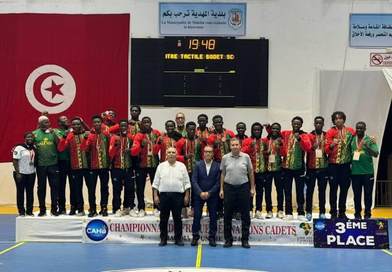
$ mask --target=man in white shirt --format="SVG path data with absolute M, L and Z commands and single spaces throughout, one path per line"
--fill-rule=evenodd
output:
M 157 169 L 152 187 L 154 191 L 154 200 L 155 204 L 160 206 L 160 229 L 161 233 L 159 246 L 164 246 L 167 244 L 168 234 L 168 221 L 171 211 L 173 216 L 174 226 L 174 230 L 175 244 L 182 247 L 184 244 L 182 240 L 182 227 L 181 212 L 183 205 L 187 206 L 189 203 L 191 185 L 187 170 L 184 164 L 176 160 L 177 153 L 175 147 L 169 147 L 166 151 L 166 161 L 159 164 Z

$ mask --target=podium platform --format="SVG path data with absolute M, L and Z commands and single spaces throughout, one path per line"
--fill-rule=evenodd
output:
M 52 216 L 40 217 L 16 217 L 16 241 L 51 242 L 105 243 L 159 243 L 159 218 L 151 215 L 143 217 L 132 217 L 128 216 L 120 217 L 111 216 L 105 217 L 98 216 L 93 218 L 63 215 L 56 217 Z M 305 246 L 313 246 L 313 227 L 311 222 L 303 222 L 295 220 L 290 221 L 275 218 L 271 219 L 252 219 L 250 230 L 250 243 L 256 245 Z M 193 218 L 187 218 L 183 220 L 183 234 L 184 242 L 190 242 L 192 238 L 192 226 Z M 209 217 L 203 217 L 201 223 L 201 242 L 208 239 L 208 229 Z M 241 225 L 239 220 L 233 220 L 233 232 L 234 242 L 240 241 L 241 231 Z M 218 221 L 217 243 L 223 242 L 223 219 Z M 170 218 L 169 225 L 169 240 L 173 240 L 173 224 Z

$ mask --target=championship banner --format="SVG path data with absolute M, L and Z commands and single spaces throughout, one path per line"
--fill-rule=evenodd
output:
M 133 218 L 129 217 L 125 218 L 86 219 L 83 224 L 83 242 L 88 243 L 95 243 L 99 242 L 110 243 L 156 243 L 160 240 L 159 219 L 155 217 Z M 313 243 L 313 232 L 311 224 L 304 222 L 295 222 L 297 221 L 288 222 L 280 220 L 252 220 L 250 228 L 250 243 L 257 245 L 279 245 L 302 246 L 311 246 Z M 192 223 L 193 219 L 183 219 L 183 238 L 186 243 L 192 241 Z M 209 218 L 203 218 L 201 222 L 201 241 L 208 241 L 208 229 Z M 233 235 L 234 241 L 240 241 L 241 233 L 241 226 L 240 221 L 233 220 Z M 223 220 L 218 221 L 217 241 L 223 242 Z M 174 241 L 174 225 L 170 218 L 168 227 L 169 231 L 169 240 Z
M 23 142 L 24 132 L 37 129 L 38 118 L 44 111 L 48 112 L 52 127 L 57 127 L 57 120 L 59 116 L 66 115 L 69 119 L 75 116 L 83 117 L 89 124 L 93 115 L 112 109 L 116 111 L 119 118 L 127 118 L 128 106 L 128 86 L 129 14 L 92 14 L 88 15 L 74 14 L 0 14 L 0 75 L 1 95 L 0 104 L 5 120 L 0 123 L 0 162 L 12 161 L 11 149 L 14 145 Z
M 319 248 L 353 248 L 376 249 L 389 249 L 388 220 L 382 219 L 360 220 L 344 220 L 316 219 L 313 221 L 314 227 L 314 247 Z

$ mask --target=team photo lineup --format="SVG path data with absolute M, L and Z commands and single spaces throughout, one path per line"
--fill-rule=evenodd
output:
M 224 218 L 224 247 L 231 247 L 233 243 L 232 230 L 232 218 L 241 219 L 242 227 L 241 246 L 249 249 L 249 227 L 252 218 L 294 220 L 292 195 L 295 190 L 297 220 L 311 222 L 313 215 L 313 194 L 318 194 L 318 218 L 347 219 L 346 210 L 347 195 L 351 187 L 354 197 L 355 219 L 371 219 L 374 179 L 373 157 L 377 157 L 379 153 L 375 138 L 367 135 L 365 122 L 358 121 L 353 129 L 345 125 L 346 117 L 345 112 L 337 111 L 327 118 L 316 116 L 313 121 L 315 129 L 308 133 L 301 130 L 304 120 L 299 116 L 293 117 L 290 124 L 254 122 L 247 130 L 247 124 L 240 122 L 236 124 L 236 133 L 224 126 L 224 117 L 220 115 L 208 116 L 202 113 L 197 116 L 196 122 L 186 120 L 184 112 L 173 113 L 173 119 L 165 122 L 165 132 L 153 129 L 153 120 L 147 116 L 141 117 L 141 107 L 133 104 L 130 108 L 130 120 L 117 120 L 115 110 L 109 110 L 88 118 L 59 116 L 57 125 L 51 124 L 49 114 L 45 111 L 38 118 L 38 127 L 24 133 L 24 142 L 15 146 L 12 151 L 14 170 L 13 174 L 17 191 L 17 205 L 19 216 L 35 216 L 33 210 L 36 187 L 39 204 L 39 218 L 47 215 L 45 200 L 47 183 L 50 188 L 50 215 L 55 216 L 64 215 L 85 216 L 83 190 L 85 185 L 88 193 L 88 217 L 115 215 L 119 216 L 146 217 L 145 189 L 146 180 L 152 184 L 153 215 L 160 218 L 160 246 L 166 245 L 168 238 L 168 222 L 171 212 L 174 222 L 175 244 L 182 246 L 182 218 L 193 217 L 191 246 L 197 245 L 200 238 L 200 222 L 204 209 L 210 217 L 208 239 L 210 246 L 216 247 L 217 219 Z M 98 210 L 96 200 L 96 190 L 98 177 L 100 182 L 100 201 Z M 329 187 L 329 211 L 326 210 L 326 188 Z M 276 193 L 276 209 L 272 203 L 273 187 Z M 66 210 L 66 200 L 69 196 L 70 210 Z M 70 194 L 66 196 L 67 182 Z M 326 124 L 330 122 L 334 125 L 330 128 Z M 109 198 L 109 186 L 113 187 Z M 365 205 L 362 212 L 362 197 Z M 319 191 L 314 193 L 316 184 Z M 107 210 L 110 202 L 112 209 Z

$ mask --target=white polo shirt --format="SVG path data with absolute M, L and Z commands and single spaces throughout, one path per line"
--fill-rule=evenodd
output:
M 35 173 L 35 169 L 34 162 L 35 154 L 34 150 L 29 150 L 22 146 L 19 145 L 14 148 L 13 153 L 13 159 L 14 159 L 18 160 L 19 172 L 22 174 L 31 174 Z

